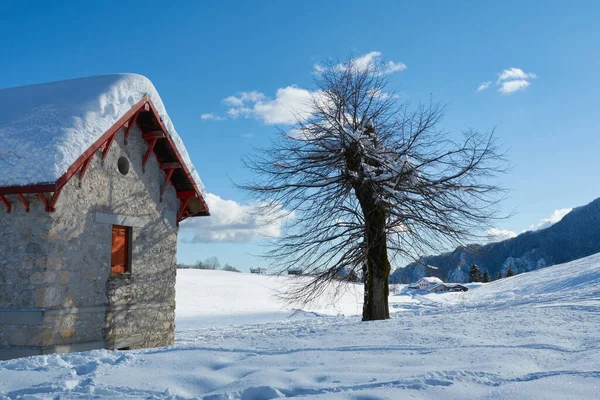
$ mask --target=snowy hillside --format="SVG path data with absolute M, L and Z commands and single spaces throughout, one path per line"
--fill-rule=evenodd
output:
M 548 266 L 573 261 L 600 252 L 600 197 L 586 205 L 574 209 L 557 222 L 549 227 L 544 229 L 524 232 L 516 237 L 499 242 L 491 243 L 483 246 L 473 245 L 467 247 L 461 246 L 451 252 L 433 256 L 422 257 L 421 262 L 408 264 L 405 268 L 396 269 L 390 278 L 390 282 L 414 282 L 427 274 L 422 264 L 432 265 L 436 267 L 435 275 L 449 281 L 464 282 L 468 280 L 468 272 L 472 263 L 476 263 L 482 271 L 488 270 L 490 276 L 494 277 L 500 272 L 505 276 L 509 265 L 519 274 Z
M 185 269 L 178 270 L 176 300 L 176 325 L 178 331 L 233 325 L 253 324 L 280 321 L 290 318 L 295 310 L 293 306 L 288 306 L 278 299 L 278 293 L 297 278 L 235 273 L 222 271 Z M 325 298 L 305 311 L 309 311 L 329 315 L 357 315 L 362 312 L 361 303 L 363 294 L 361 285 L 350 285 L 343 295 L 341 301 L 334 303 L 331 299 Z M 297 313 L 293 318 L 301 318 Z
M 360 312 L 360 290 L 354 287 L 335 308 L 325 302 L 290 319 L 291 309 L 280 304 L 274 295 L 290 279 L 212 271 L 179 271 L 177 287 L 177 338 L 175 347 L 129 351 L 95 351 L 75 354 L 43 356 L 0 362 L 0 399 L 76 398 L 233 399 L 268 399 L 282 397 L 341 399 L 437 399 L 441 398 L 522 399 L 597 399 L 600 389 L 600 253 L 569 264 L 559 265 L 471 288 L 470 292 L 420 295 L 404 290 L 391 298 L 392 320 L 362 323 L 356 314 Z

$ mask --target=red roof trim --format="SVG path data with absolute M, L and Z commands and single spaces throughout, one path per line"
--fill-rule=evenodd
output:
M 206 213 L 208 213 L 209 209 L 203 197 L 201 192 L 196 185 L 187 166 L 184 162 L 177 148 L 173 142 L 169 132 L 157 112 L 152 101 L 148 98 L 148 102 L 150 105 L 150 109 L 155 117 L 166 136 L 166 138 L 175 154 L 183 169 L 190 182 L 194 188 L 204 208 Z
M 56 189 L 56 184 L 55 183 L 51 184 L 34 185 L 20 186 L 14 186 L 0 187 L 0 194 L 15 194 L 20 193 L 24 194 L 27 193 L 50 192 L 54 192 Z
M 152 102 L 148 96 L 144 96 L 108 130 L 77 159 L 55 183 L 35 185 L 0 187 L 0 195 L 11 194 L 37 193 L 52 192 L 59 193 L 73 175 L 80 171 L 81 167 L 93 156 L 95 152 L 112 139 L 124 125 L 128 124 L 127 131 L 136 121 L 137 117 L 142 109 L 151 111 L 165 134 L 166 138 L 194 189 L 196 196 L 201 202 L 205 210 L 197 215 L 209 215 L 209 209 L 202 195 L 183 160 L 170 135 Z
M 80 168 L 90 156 L 91 156 L 109 140 L 112 135 L 118 132 L 127 121 L 142 107 L 150 100 L 145 96 L 139 101 L 106 132 L 89 148 L 68 168 L 66 173 L 59 178 L 56 183 L 56 188 L 61 189 Z

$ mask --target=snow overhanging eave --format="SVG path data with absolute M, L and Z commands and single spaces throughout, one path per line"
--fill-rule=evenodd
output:
M 190 168 L 180 153 L 150 97 L 146 95 L 141 99 L 79 157 L 56 182 L 52 182 L 29 185 L 0 187 L 0 200 L 5 204 L 9 213 L 11 209 L 4 195 L 14 194 L 19 196 L 25 206 L 26 201 L 22 199 L 22 194 L 38 194 L 46 207 L 46 211 L 54 211 L 53 207 L 62 189 L 71 178 L 77 174 L 82 179 L 92 157 L 101 149 L 103 153 L 107 152 L 118 133 L 123 129 L 126 138 L 133 125 L 139 124 L 138 118 L 143 114 L 151 117 L 155 124 L 159 126 L 163 134 L 160 138 L 152 138 L 148 143 L 149 147 L 146 158 L 153 153 L 158 160 L 159 154 L 154 146 L 158 140 L 165 140 L 183 172 L 180 176 L 179 183 L 171 182 L 177 192 L 177 197 L 182 201 L 177 214 L 177 222 L 189 217 L 210 215 L 209 209 L 201 190 L 190 172 Z M 45 197 L 44 193 L 54 193 L 49 200 Z M 142 126 L 140 126 L 143 137 L 144 133 Z

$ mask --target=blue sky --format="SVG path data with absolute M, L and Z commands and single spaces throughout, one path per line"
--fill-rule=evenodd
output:
M 600 4 L 594 1 L 462 2 L 346 1 L 258 2 L 142 1 L 98 2 L 26 2 L 6 0 L 0 2 L 0 88 L 116 72 L 136 72 L 153 80 L 209 192 L 214 196 L 213 225 L 183 228 L 177 257 L 184 263 L 215 256 L 242 269 L 265 262 L 248 254 L 260 252 L 256 222 L 247 216 L 246 197 L 231 184 L 249 178 L 240 160 L 255 147 L 265 146 L 278 126 L 269 123 L 282 118 L 281 110 L 296 101 L 301 88 L 311 88 L 315 63 L 327 59 L 380 52 L 382 59 L 407 66 L 392 75 L 393 85 L 399 85 L 405 99 L 417 104 L 430 96 L 450 105 L 441 126 L 454 133 L 468 126 L 483 130 L 496 127 L 498 137 L 506 145 L 512 170 L 501 179 L 510 192 L 503 206 L 505 212 L 517 211 L 514 216 L 499 223 L 497 229 L 519 233 L 560 210 L 585 204 L 600 196 L 600 132 Z M 511 68 L 510 79 L 500 80 L 502 72 Z M 498 91 L 526 85 L 510 94 Z M 479 85 L 490 81 L 488 89 L 477 92 Z M 227 113 L 230 108 L 238 109 L 236 119 Z M 198 230 L 198 242 L 190 242 Z

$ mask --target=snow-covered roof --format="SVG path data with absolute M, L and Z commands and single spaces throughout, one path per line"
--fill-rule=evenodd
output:
M 422 281 L 430 284 L 434 284 L 443 283 L 443 282 L 440 278 L 434 277 L 423 277 L 417 282 L 421 282 Z
M 432 291 L 434 291 L 436 288 L 441 287 L 445 287 L 447 286 L 443 283 L 438 283 L 428 288 L 430 289 L 427 290 Z
M 4 89 L 0 89 L 0 169 L 0 187 L 37 185 L 56 182 L 77 159 L 136 104 L 146 95 L 151 100 L 198 189 L 204 197 L 206 192 L 199 175 L 191 162 L 187 151 L 166 111 L 161 99 L 151 81 L 143 76 L 135 74 L 113 74 Z
M 467 286 L 465 286 L 459 283 L 444 283 L 445 286 L 449 288 L 462 287 L 463 287 L 463 288 Z

